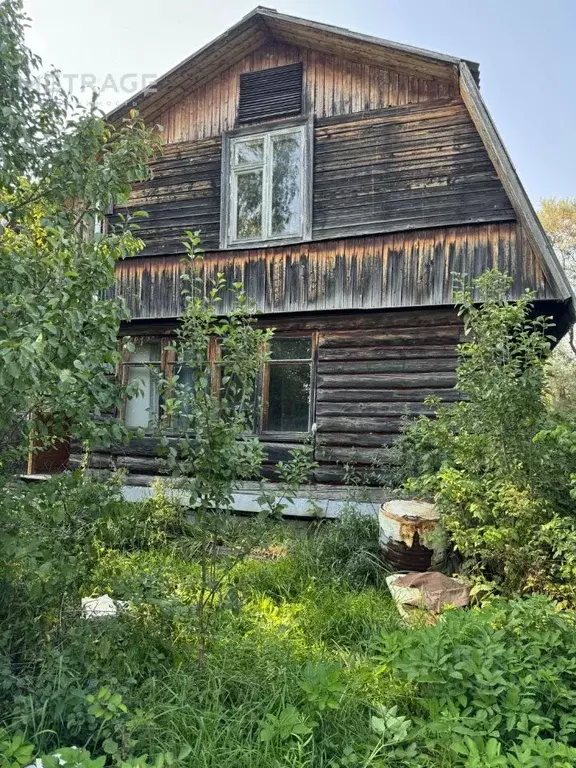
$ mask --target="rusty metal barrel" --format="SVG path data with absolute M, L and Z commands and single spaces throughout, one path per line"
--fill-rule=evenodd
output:
M 424 571 L 442 562 L 446 550 L 445 539 L 442 532 L 439 514 L 434 504 L 408 500 L 392 500 L 381 505 L 379 515 L 379 524 L 380 530 L 379 539 L 383 560 L 397 571 Z

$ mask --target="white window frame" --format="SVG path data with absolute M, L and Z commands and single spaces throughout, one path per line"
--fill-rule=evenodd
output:
M 220 248 L 252 248 L 256 246 L 296 243 L 311 239 L 312 183 L 312 157 L 313 127 L 312 120 L 303 121 L 299 119 L 255 128 L 251 126 L 223 135 L 222 185 Z M 299 232 L 288 235 L 271 235 L 272 209 L 272 138 L 276 136 L 298 134 L 301 139 L 301 171 L 300 178 L 301 212 Z M 262 236 L 257 238 L 237 238 L 237 180 L 239 173 L 262 168 L 263 177 L 262 202 L 263 216 L 263 229 Z M 264 157 L 263 162 L 235 165 L 234 160 L 235 146 L 246 141 L 260 138 L 264 139 Z

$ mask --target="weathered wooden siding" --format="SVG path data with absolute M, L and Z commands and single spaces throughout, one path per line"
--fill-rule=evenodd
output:
M 313 229 L 313 239 L 489 221 L 515 219 L 514 211 L 465 107 L 459 100 L 431 105 L 396 108 L 368 114 L 319 120 L 315 131 Z
M 476 222 L 511 220 L 515 215 L 479 136 L 462 102 L 455 100 L 430 104 L 399 107 L 347 117 L 328 118 L 317 121 L 314 132 L 313 209 L 313 239 L 318 240 L 360 234 L 390 232 Z M 219 247 L 221 164 L 221 139 L 211 138 L 167 147 L 164 156 L 153 164 L 154 179 L 146 184 L 136 185 L 128 208 L 144 209 L 150 217 L 140 221 L 140 234 L 147 244 L 144 255 L 183 253 L 182 240 L 186 229 L 200 229 L 204 248 L 211 252 Z
M 242 281 L 247 292 L 262 312 L 271 313 L 329 310 L 385 308 L 452 304 L 454 273 L 477 276 L 493 266 L 514 276 L 512 295 L 517 298 L 527 287 L 535 290 L 539 299 L 555 298 L 539 260 L 528 244 L 521 228 L 514 221 L 343 239 L 277 248 L 210 253 L 205 257 L 204 268 L 207 279 L 223 271 L 229 281 Z M 160 256 L 125 260 L 117 265 L 117 292 L 126 300 L 133 319 L 176 318 L 182 311 L 180 274 L 184 268 L 179 256 Z M 231 307 L 225 295 L 220 308 L 224 313 Z
M 369 472 L 387 458 L 384 450 L 395 443 L 406 420 L 430 411 L 423 404 L 426 397 L 436 396 L 444 400 L 453 400 L 459 397 L 455 389 L 456 346 L 461 336 L 461 322 L 454 310 L 436 310 L 401 312 L 359 316 L 356 322 L 348 323 L 336 320 L 320 330 L 318 346 L 316 405 L 316 420 L 317 428 L 315 457 L 319 464 L 315 478 L 321 482 L 343 481 L 347 464 Z
M 143 184 L 135 184 L 128 204 L 124 213 L 136 210 L 146 211 L 148 218 L 139 220 L 139 235 L 147 244 L 145 255 L 184 253 L 183 240 L 185 231 L 201 229 L 204 248 L 219 248 L 220 216 L 221 154 L 222 140 L 217 138 L 167 147 L 162 157 L 152 164 L 153 179 Z M 117 220 L 116 216 L 112 216 L 109 221 L 114 225 Z
M 304 97 L 305 113 L 321 117 L 349 114 L 392 106 L 426 102 L 454 97 L 457 91 L 455 78 L 439 79 L 424 75 L 416 76 L 319 51 L 275 41 L 271 41 L 257 51 L 251 53 L 217 75 L 210 81 L 182 96 L 181 100 L 161 114 L 158 121 L 163 127 L 164 140 L 167 144 L 217 136 L 236 127 L 240 74 L 300 62 L 304 64 Z

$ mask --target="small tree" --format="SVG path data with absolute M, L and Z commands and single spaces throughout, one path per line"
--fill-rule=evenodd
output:
M 244 292 L 241 283 L 228 284 L 222 274 L 218 274 L 215 284 L 206 288 L 203 277 L 199 233 L 189 232 L 186 244 L 188 269 L 183 276 L 185 308 L 173 350 L 176 374 L 160 381 L 160 388 L 164 395 L 163 427 L 172 426 L 178 436 L 171 438 L 162 432 L 160 439 L 169 469 L 178 487 L 185 492 L 193 517 L 191 542 L 195 554 L 199 559 L 201 572 L 195 608 L 198 637 L 198 659 L 202 667 L 215 607 L 233 602 L 235 592 L 230 581 L 231 571 L 264 540 L 267 518 L 280 515 L 288 500 L 315 467 L 309 447 L 294 450 L 292 460 L 278 465 L 280 483 L 273 493 L 262 488 L 258 500 L 261 509 L 255 520 L 239 526 L 234 511 L 233 493 L 239 480 L 261 479 L 261 467 L 265 457 L 263 447 L 254 433 L 257 404 L 256 397 L 258 376 L 268 358 L 272 330 L 258 327 L 255 308 Z M 219 315 L 218 308 L 226 289 L 232 296 L 233 309 L 226 315 Z
M 576 199 L 558 198 L 551 197 L 541 200 L 539 212 L 539 218 L 552 244 L 559 254 L 562 265 L 571 283 L 576 286 Z
M 116 260 L 136 254 L 144 245 L 134 234 L 134 221 L 125 219 L 121 227 L 95 236 L 95 229 L 110 206 L 126 202 L 132 182 L 148 177 L 148 162 L 158 148 L 158 138 L 133 114 L 116 128 L 107 124 L 94 104 L 83 110 L 62 88 L 54 71 L 40 80 L 40 61 L 24 45 L 25 18 L 20 0 L 5 0 L 0 7 L 0 238 L 0 463 L 19 455 L 31 445 L 39 448 L 66 436 L 88 439 L 122 436 L 121 425 L 98 418 L 118 406 L 121 396 L 113 374 L 119 361 L 117 339 L 120 323 L 128 316 L 121 301 L 104 297 L 113 285 Z

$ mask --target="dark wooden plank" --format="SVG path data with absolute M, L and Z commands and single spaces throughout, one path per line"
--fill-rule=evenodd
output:
M 382 347 L 374 346 L 361 347 L 357 346 L 336 348 L 322 347 L 319 358 L 322 362 L 335 361 L 358 361 L 405 360 L 431 358 L 448 358 L 455 354 L 455 345 L 422 346 L 405 347 L 401 346 Z
M 362 464 L 375 465 L 381 456 L 385 451 L 380 451 L 376 448 L 350 447 L 328 446 L 319 446 L 316 451 L 316 457 L 319 461 L 332 463 L 337 462 L 352 464 Z M 383 449 L 387 446 L 382 445 Z M 391 444 L 393 443 L 393 439 L 391 439 Z
M 437 397 L 446 402 L 453 402 L 460 399 L 460 394 L 452 387 L 448 388 L 445 383 L 435 388 L 430 386 L 429 381 L 424 381 L 422 386 L 418 388 L 400 389 L 388 389 L 330 388 L 325 385 L 319 388 L 317 394 L 317 402 L 344 403 L 403 403 L 418 400 L 424 401 L 427 397 Z M 349 382 L 351 387 L 353 382 Z
M 389 434 L 376 434 L 356 432 L 352 433 L 329 433 L 319 434 L 317 438 L 317 446 L 363 447 L 366 448 L 381 449 L 389 447 L 395 443 L 399 436 L 399 433 Z M 318 449 L 316 453 L 318 458 Z
M 267 442 L 264 436 L 261 438 L 266 457 L 266 461 L 270 463 L 275 463 L 279 461 L 287 461 L 291 459 L 291 452 L 296 449 L 302 447 L 302 443 L 271 442 Z
M 425 373 L 421 374 L 370 374 L 361 375 L 341 376 L 327 375 L 318 377 L 318 388 L 336 389 L 340 388 L 345 389 L 355 388 L 360 389 L 377 389 L 390 390 L 429 387 L 447 388 L 456 384 L 456 377 L 454 373 Z
M 394 416 L 405 417 L 423 414 L 432 415 L 434 411 L 420 401 L 416 400 L 397 403 L 392 402 L 318 402 L 316 406 L 316 417 L 319 422 L 324 416 Z
M 420 327 L 383 330 L 376 333 L 371 333 L 369 337 L 364 336 L 364 342 L 372 346 L 377 344 L 381 346 L 420 346 L 427 341 L 431 344 L 444 341 L 450 341 L 456 344 L 460 338 L 461 331 L 458 325 L 441 326 L 433 325 L 426 328 L 424 324 Z M 324 335 L 320 341 L 320 349 L 354 347 L 362 346 L 359 335 L 350 334 Z
M 116 456 L 115 463 L 117 468 L 127 469 L 130 472 L 157 475 L 167 474 L 167 470 L 163 461 L 159 458 L 148 458 L 140 456 Z
M 457 362 L 456 357 L 437 357 L 428 359 L 392 360 L 348 360 L 344 362 L 319 362 L 318 371 L 320 375 L 331 374 L 343 374 L 348 375 L 372 373 L 417 372 L 449 372 L 455 370 Z
M 317 416 L 318 434 L 328 432 L 345 433 L 345 432 L 358 434 L 369 433 L 392 434 L 398 433 L 402 430 L 404 423 L 404 419 L 397 417 L 375 417 L 361 416 L 357 417 L 347 416 Z

